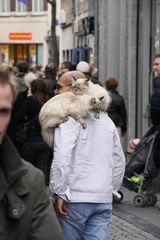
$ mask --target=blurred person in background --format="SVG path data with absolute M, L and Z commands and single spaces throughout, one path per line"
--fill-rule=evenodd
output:
M 88 80 L 91 80 L 91 77 L 90 66 L 87 62 L 83 61 L 81 61 L 77 64 L 76 69 L 76 70 L 81 72 L 85 75 Z
M 151 119 L 153 125 L 156 126 L 160 125 L 160 53 L 155 55 L 153 66 L 154 77 L 153 84 L 153 93 L 151 97 L 150 103 L 150 107 Z
M 76 69 L 76 70 L 81 72 L 85 75 L 88 80 L 92 81 L 92 83 L 97 84 L 99 84 L 101 86 L 103 85 L 99 82 L 98 77 L 98 69 L 93 66 L 90 66 L 89 63 L 85 62 L 86 61 L 81 61 L 77 64 Z
M 127 113 L 125 105 L 124 99 L 119 93 L 117 89 L 118 87 L 118 80 L 114 77 L 111 76 L 106 79 L 105 84 L 106 88 L 109 92 L 111 96 L 111 102 L 107 110 L 107 112 L 109 116 L 112 120 L 117 128 L 117 129 L 119 133 L 120 137 L 124 137 L 125 134 L 127 130 Z
M 54 96 L 54 90 L 57 82 L 56 78 L 57 74 L 57 69 L 54 64 L 55 63 L 50 63 L 46 65 L 44 71 L 44 79 L 43 79 L 47 87 L 47 89 L 49 97 L 50 98 Z
M 59 69 L 59 70 L 63 70 L 72 71 L 76 70 L 76 66 L 74 65 L 69 61 L 65 61 L 61 63 Z
M 8 124 L 10 120 L 13 103 L 16 97 L 16 87 L 9 74 L 6 70 L 0 69 L 0 190 L 0 224 L 1 222 L 0 233 L 1 239 L 14 240 L 62 240 L 62 234 L 53 209 L 51 205 L 46 187 L 45 188 L 44 178 L 41 172 L 25 161 L 21 159 L 13 144 L 6 134 Z
M 38 79 L 31 81 L 31 95 L 27 97 L 19 109 L 15 117 L 16 122 L 20 123 L 24 121 L 28 122 L 26 134 L 26 141 L 24 142 L 21 155 L 27 161 L 31 163 L 36 167 L 40 169 L 44 173 L 46 180 L 46 184 L 48 180 L 48 171 L 47 167 L 50 159 L 50 152 L 48 147 L 44 141 L 43 140 L 41 133 L 41 129 L 39 121 L 39 114 L 40 110 L 43 105 L 48 99 L 47 87 L 46 86 L 43 80 L 39 79 Z
M 160 53 L 159 53 L 155 55 L 153 65 L 153 71 L 154 75 L 153 84 L 153 93 L 150 100 L 150 111 L 151 121 L 153 125 L 155 128 L 160 127 Z M 153 191 L 158 194 L 157 196 L 159 200 L 160 198 L 160 171 L 158 171 L 158 175 L 153 181 Z M 158 152 L 156 154 L 156 159 L 159 159 L 158 163 L 159 161 L 160 163 L 160 154 L 159 149 Z M 157 140 L 159 145 L 160 145 L 160 137 L 158 136 Z M 158 201 L 158 208 L 160 211 L 160 201 Z
M 19 153 L 21 154 L 22 149 L 23 145 L 23 142 L 18 138 L 17 138 L 16 134 L 19 127 L 19 124 L 16 119 L 15 116 L 19 111 L 19 110 L 23 103 L 26 99 L 28 95 L 31 95 L 30 85 L 33 80 L 36 79 L 36 75 L 32 72 L 28 72 L 24 75 L 23 80 L 23 81 L 25 85 L 25 90 L 23 90 L 19 91 L 16 99 L 13 106 L 12 111 L 11 119 L 9 124 L 7 133 L 12 140 L 16 147 Z M 17 84 L 18 86 L 18 83 Z
M 16 66 L 17 68 L 17 73 L 15 74 L 15 78 L 18 88 L 19 93 L 20 91 L 24 91 L 26 90 L 26 86 L 24 82 L 24 78 L 26 74 L 27 74 L 29 70 L 29 66 L 27 62 L 23 61 L 19 61 L 21 62 L 18 62 Z

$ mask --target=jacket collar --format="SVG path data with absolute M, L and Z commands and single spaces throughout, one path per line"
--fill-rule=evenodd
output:
M 24 163 L 21 159 L 15 148 L 7 136 L 5 138 L 1 146 L 0 159 L 0 176 L 1 180 L 0 187 L 0 201 L 2 200 L 4 195 L 6 194 L 7 199 L 8 203 L 8 215 L 10 218 L 14 218 L 16 219 L 20 218 L 24 211 L 26 207 L 20 197 L 21 196 L 28 194 L 30 191 L 29 187 L 26 181 L 21 177 L 27 173 L 27 168 L 26 168 Z
M 15 180 L 23 175 L 27 172 L 27 170 L 24 165 L 24 164 L 19 155 L 17 151 L 12 143 L 8 137 L 6 136 L 3 141 L 1 147 L 1 156 L 0 165 L 5 175 L 6 179 L 9 184 L 12 184 Z

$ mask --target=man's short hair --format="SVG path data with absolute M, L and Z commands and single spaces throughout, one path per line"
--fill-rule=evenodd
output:
M 2 86 L 6 85 L 10 85 L 12 92 L 13 96 L 13 100 L 15 100 L 17 95 L 17 86 L 13 76 L 11 74 L 9 70 L 5 68 L 0 68 L 0 84 L 1 86 L 4 85 Z
M 160 53 L 157 53 L 155 56 L 155 58 L 160 58 Z

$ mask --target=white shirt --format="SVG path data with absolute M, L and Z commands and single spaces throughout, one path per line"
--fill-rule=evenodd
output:
M 51 168 L 50 181 L 50 188 L 51 194 L 56 194 L 63 198 L 64 200 L 72 202 L 81 202 L 104 203 L 112 203 L 112 192 L 118 190 L 122 183 L 125 167 L 125 159 L 116 127 L 106 113 L 101 112 L 99 119 L 95 119 L 92 113 L 89 114 L 86 120 L 87 128 L 83 129 L 80 124 L 76 122 L 72 117 L 66 123 L 61 124 L 55 129 L 54 138 L 54 157 Z

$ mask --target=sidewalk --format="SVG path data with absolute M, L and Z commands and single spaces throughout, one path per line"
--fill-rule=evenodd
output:
M 133 225 L 113 214 L 112 219 L 112 223 L 110 224 L 110 228 L 111 240 L 147 240 L 156 240 L 160 239 L 149 233 Z
M 136 193 L 134 192 L 129 191 L 129 190 L 122 186 L 121 190 L 124 196 L 124 198 L 120 204 L 114 204 L 113 207 L 113 216 L 112 221 L 110 225 L 110 230 L 112 238 L 110 239 L 115 240 L 156 240 L 160 239 L 160 210 L 158 210 L 157 206 L 160 206 L 160 193 L 158 196 L 157 194 L 158 200 L 156 206 L 151 207 L 147 206 L 142 208 L 138 208 L 134 206 L 133 201 L 133 199 Z

